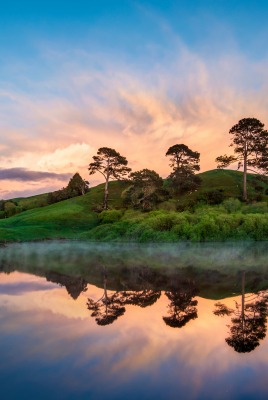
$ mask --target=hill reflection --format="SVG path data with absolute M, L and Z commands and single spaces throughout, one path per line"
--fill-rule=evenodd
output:
M 135 246 L 119 249 L 118 247 L 74 244 L 64 244 L 56 249 L 55 244 L 19 245 L 13 245 L 0 250 L 0 270 L 6 273 L 10 273 L 15 270 L 45 277 L 47 281 L 64 287 L 71 298 L 75 301 L 83 294 L 85 308 L 98 326 L 110 325 L 131 311 L 131 306 L 142 308 L 151 308 L 161 298 L 165 298 L 165 307 L 159 316 L 160 322 L 170 328 L 183 328 L 198 318 L 198 296 L 203 298 L 217 300 L 241 295 L 240 300 L 235 300 L 234 307 L 230 307 L 229 302 L 217 301 L 212 315 L 228 318 L 228 334 L 225 340 L 227 344 L 239 353 L 249 353 L 259 346 L 266 333 L 268 302 L 268 271 L 263 256 L 263 244 L 241 246 L 236 249 L 234 245 L 222 245 L 223 247 L 208 245 L 167 247 L 147 248 Z M 38 287 L 38 285 L 25 285 L 15 288 L 18 293 Z M 98 297 L 93 297 L 87 285 L 93 285 L 98 288 Z M 11 288 L 3 288 L 1 293 L 11 293 Z M 233 258 L 233 265 L 226 263 L 230 261 L 228 248 Z M 217 260 L 217 254 L 225 259 Z M 205 258 L 208 262 L 205 268 Z

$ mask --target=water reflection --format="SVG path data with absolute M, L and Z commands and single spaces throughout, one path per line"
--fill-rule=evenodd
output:
M 268 274 L 267 265 L 260 250 L 253 251 L 251 260 L 241 257 L 242 252 L 231 250 L 237 255 L 235 268 L 211 263 L 205 268 L 205 253 L 209 261 L 217 259 L 211 247 L 198 250 L 204 259 L 196 264 L 188 252 L 194 250 L 167 247 L 162 255 L 159 249 L 124 250 L 115 254 L 111 252 L 111 247 L 103 253 L 79 245 L 65 243 L 57 248 L 46 244 L 26 247 L 14 244 L 13 252 L 7 247 L 7 253 L 0 253 L 0 288 L 0 351 L 1 355 L 0 372 L 1 393 L 3 398 L 18 399 L 23 392 L 25 398 L 52 399 L 82 399 L 95 398 L 115 400 L 144 398 L 171 399 L 176 398 L 179 392 L 182 399 L 210 400 L 214 399 L 267 398 L 268 392 L 266 383 L 268 348 L 268 341 L 266 336 Z
M 89 297 L 88 299 L 87 306 L 89 310 L 93 311 L 91 316 L 94 317 L 98 325 L 104 326 L 113 323 L 116 319 L 124 314 L 126 310 L 121 304 L 120 299 L 117 292 L 109 296 L 107 292 L 107 275 L 105 272 L 103 278 L 103 283 L 104 291 L 102 296 L 99 300 L 95 301 Z
M 96 301 L 94 299 L 88 298 L 87 306 L 89 310 L 93 311 L 91 316 L 94 317 L 98 325 L 107 325 L 113 323 L 116 319 L 124 314 L 126 310 L 124 305 L 136 305 L 143 308 L 153 305 L 161 295 L 161 291 L 155 291 L 148 289 L 144 288 L 143 290 L 135 291 L 118 291 L 108 296 L 107 289 L 107 273 L 106 269 L 103 273 L 103 284 L 104 292 L 101 298 Z M 147 286 L 148 282 L 145 280 L 143 280 L 143 285 Z M 140 272 L 144 272 L 143 268 Z
M 85 279 L 81 277 L 73 277 L 53 271 L 49 271 L 45 273 L 45 276 L 47 280 L 47 281 L 59 284 L 61 286 L 65 287 L 69 295 L 75 300 L 78 298 L 81 293 L 87 291 L 87 283 Z
M 241 302 L 235 301 L 235 310 L 218 301 L 215 305 L 214 314 L 218 316 L 232 316 L 230 325 L 228 325 L 229 329 L 229 335 L 226 339 L 227 344 L 232 347 L 233 347 L 236 352 L 241 353 L 251 352 L 260 344 L 260 340 L 264 339 L 266 335 L 266 331 L 268 299 L 268 292 L 266 291 L 246 295 L 245 290 L 245 280 L 246 274 L 242 271 L 242 277 Z
M 183 287 L 179 288 L 173 288 L 170 290 L 165 292 L 165 294 L 170 301 L 168 308 L 168 316 L 163 317 L 164 322 L 169 326 L 175 328 L 181 328 L 186 325 L 189 321 L 197 318 L 197 307 L 198 301 L 192 298 L 197 295 L 198 291 L 190 282 Z

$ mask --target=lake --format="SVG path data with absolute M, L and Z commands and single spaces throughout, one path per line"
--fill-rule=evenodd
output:
M 82 242 L 55 241 L 51 242 L 12 244 L 0 248 L 0 383 L 2 399 L 188 399 L 268 399 L 268 341 L 266 335 L 268 300 L 268 283 L 267 242 L 229 243 L 197 243 L 137 245 L 119 244 L 98 244 Z

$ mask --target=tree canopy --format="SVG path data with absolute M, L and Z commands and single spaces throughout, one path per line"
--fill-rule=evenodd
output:
M 170 156 L 170 165 L 172 168 L 174 172 L 178 170 L 184 170 L 188 172 L 189 173 L 193 173 L 200 170 L 199 162 L 200 160 L 200 153 L 193 151 L 183 144 L 177 144 L 172 146 L 171 146 L 166 153 L 166 156 Z
M 85 180 L 81 177 L 79 173 L 75 173 L 68 183 L 67 188 L 66 188 L 71 198 L 72 197 L 83 195 L 89 190 L 89 182 Z
M 105 180 L 104 201 L 103 208 L 108 209 L 109 181 L 113 179 L 121 180 L 127 177 L 131 169 L 127 167 L 128 162 L 126 158 L 120 155 L 116 150 L 107 147 L 103 147 L 98 149 L 96 156 L 93 156 L 93 162 L 89 164 L 88 170 L 90 175 L 92 175 L 98 172 L 102 174 Z
M 200 171 L 199 161 L 200 163 L 200 153 L 194 151 L 190 149 L 186 145 L 182 144 L 177 144 L 170 147 L 165 155 L 170 157 L 170 164 L 172 171 L 169 177 L 172 186 L 175 192 L 182 193 L 194 190 L 201 184 L 201 180 L 199 177 L 195 176 L 195 172 Z
M 125 203 L 131 203 L 134 208 L 139 208 L 145 211 L 150 211 L 154 205 L 166 199 L 167 193 L 163 188 L 163 179 L 154 170 L 144 169 L 139 171 L 133 172 L 130 175 L 130 180 L 132 184 L 127 190 L 124 195 Z

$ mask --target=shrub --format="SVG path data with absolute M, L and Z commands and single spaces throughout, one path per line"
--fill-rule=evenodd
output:
M 261 202 L 259 203 L 251 204 L 244 207 L 245 208 L 241 211 L 245 214 L 259 214 L 257 213 L 263 214 L 268 212 L 268 207 L 266 202 Z
M 198 196 L 198 201 L 203 202 L 210 205 L 216 205 L 222 203 L 224 199 L 224 194 L 222 190 L 210 190 L 204 192 Z
M 241 208 L 241 203 L 238 199 L 232 198 L 228 198 L 230 199 L 226 199 L 223 203 L 223 206 L 225 210 L 229 213 L 233 213 L 239 211 Z
M 123 215 L 121 211 L 117 210 L 104 210 L 106 211 L 102 211 L 98 216 L 102 223 L 113 223 L 117 222 L 121 219 L 122 215 Z

